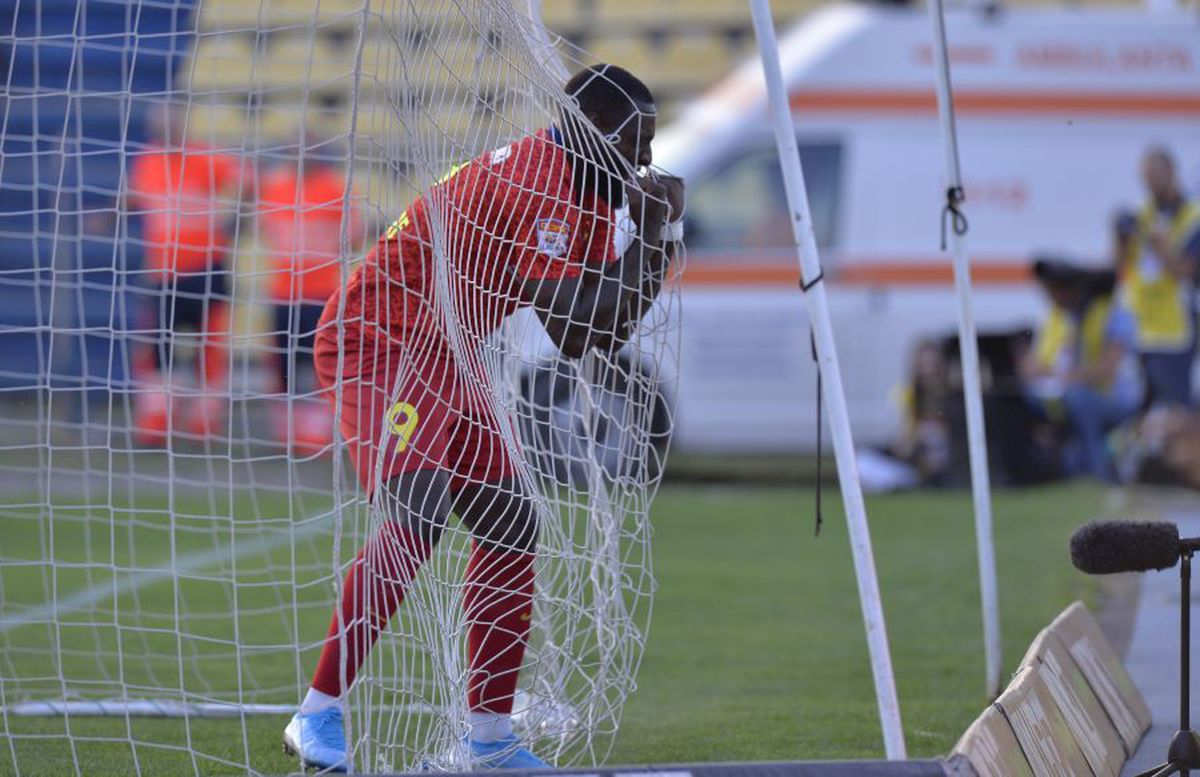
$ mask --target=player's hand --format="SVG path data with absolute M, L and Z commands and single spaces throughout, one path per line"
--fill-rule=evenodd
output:
M 659 173 L 657 179 L 664 187 L 668 208 L 667 221 L 672 222 L 679 221 L 683 217 L 686 204 L 685 181 L 680 177 Z
M 652 176 L 648 175 L 637 179 L 626 186 L 630 217 L 641 228 L 657 228 L 664 223 L 668 212 L 667 187 Z

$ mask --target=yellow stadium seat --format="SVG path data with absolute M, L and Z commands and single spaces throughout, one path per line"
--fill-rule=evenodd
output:
M 555 31 L 570 31 L 584 27 L 590 17 L 585 5 L 578 0 L 543 0 L 541 11 L 542 22 L 549 29 Z M 526 9 L 521 7 L 522 12 Z
M 350 25 L 361 15 L 370 0 L 287 0 L 204 0 L 199 17 L 199 27 L 203 30 L 248 30 L 277 31 L 290 28 L 307 29 L 315 23 L 319 26 L 343 23 Z
M 677 35 L 668 37 L 664 42 L 658 67 L 651 76 L 668 88 L 704 89 L 723 76 L 732 68 L 735 62 L 732 49 L 724 37 L 711 35 Z
M 199 36 L 191 56 L 185 63 L 180 75 L 181 86 L 193 92 L 246 91 L 252 88 L 255 51 L 249 39 L 242 35 L 219 34 Z
M 660 39 L 642 35 L 615 35 L 595 38 L 585 45 L 596 61 L 613 63 L 622 66 L 641 78 L 661 97 L 667 95 L 693 94 L 708 87 L 726 74 L 738 63 L 745 52 L 743 47 L 734 48 L 726 36 L 712 32 L 673 33 Z
M 185 114 L 186 124 L 186 135 L 189 142 L 208 147 L 217 147 L 242 146 L 246 138 L 246 108 L 241 105 L 192 103 L 186 106 Z
M 260 3 L 255 0 L 204 0 L 201 5 L 199 16 L 199 29 L 203 31 L 252 30 L 260 24 Z
M 353 73 L 353 64 L 346 55 L 334 48 L 323 35 L 311 40 L 308 34 L 302 33 L 270 41 L 266 56 L 258 73 L 260 83 L 267 88 L 296 87 L 309 90 L 317 89 L 343 81 L 342 86 L 348 86 L 350 77 Z
M 771 7 L 776 23 L 789 25 L 824 4 L 821 0 L 772 0 Z
M 724 26 L 744 26 L 750 23 L 748 5 L 734 0 L 595 0 L 595 24 L 603 29 L 620 30 L 653 28 L 657 29 L 682 30 L 701 27 Z
M 384 139 L 396 133 L 401 124 L 386 104 L 368 103 L 361 103 L 358 112 L 353 113 L 343 108 L 311 107 L 304 111 L 306 125 L 326 138 L 347 138 L 353 123 L 354 133 L 359 140 L 375 140 L 378 147 L 383 145 Z
M 369 223 L 366 234 L 367 242 L 363 254 L 382 230 L 410 206 L 418 194 L 417 190 L 388 164 L 366 164 L 356 166 L 353 172 L 353 185 L 355 196 Z
M 438 146 L 442 148 L 461 147 L 470 135 L 477 127 L 477 113 L 472 106 L 449 102 L 426 106 L 416 117 L 415 130 L 420 142 Z
M 643 35 L 618 35 L 594 39 L 585 44 L 585 48 L 593 57 L 596 62 L 603 62 L 620 66 L 650 81 L 649 75 L 658 69 L 659 56 L 651 47 L 648 38 Z
M 399 64 L 395 43 L 389 39 L 369 39 L 364 42 L 361 60 L 362 76 L 362 84 L 367 85 L 387 85 L 396 82 Z
M 290 143 L 298 140 L 301 121 L 301 112 L 297 106 L 277 106 L 263 109 L 256 114 L 252 123 L 253 141 L 256 145 Z
M 381 103 L 361 104 L 356 115 L 356 134 L 361 137 L 385 139 L 400 132 L 400 120 L 396 112 L 389 104 Z
M 421 88 L 428 84 L 442 84 L 450 81 L 453 73 L 467 66 L 464 52 L 465 46 L 458 46 L 454 40 L 439 40 L 436 47 L 427 40 L 416 46 L 411 46 L 407 40 L 396 40 L 386 37 L 365 40 L 361 63 L 364 85 L 376 85 L 382 87 L 402 85 L 407 89 Z

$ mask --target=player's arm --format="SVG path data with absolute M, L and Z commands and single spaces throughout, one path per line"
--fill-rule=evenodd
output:
M 649 263 L 643 276 L 641 290 L 629 294 L 621 306 L 618 320 L 612 331 L 598 332 L 589 347 L 608 352 L 619 350 L 631 339 L 639 323 L 647 313 L 657 298 L 665 281 L 671 263 L 674 259 L 677 245 L 674 241 L 664 241 L 661 254 L 665 261 Z
M 643 206 L 630 211 L 639 233 L 619 259 L 603 267 L 585 266 L 580 276 L 523 281 L 521 285 L 521 297 L 535 308 L 548 333 L 564 355 L 573 358 L 581 357 L 600 340 L 614 337 L 624 309 L 633 295 L 641 292 L 648 273 L 665 266 L 667 260 L 662 245 L 661 231 L 668 209 L 662 185 L 648 180 Z
M 673 239 L 662 239 L 662 252 L 653 257 L 645 268 L 640 289 L 630 294 L 620 309 L 621 314 L 612 334 L 605 333 L 593 343 L 593 347 L 605 351 L 617 351 L 626 344 L 659 295 L 677 251 L 679 243 Z M 684 209 L 684 183 L 682 179 L 674 176 L 661 176 L 656 179 L 665 186 L 665 196 L 668 206 L 668 222 L 680 222 Z M 631 196 L 631 211 L 634 206 L 640 207 L 640 193 Z

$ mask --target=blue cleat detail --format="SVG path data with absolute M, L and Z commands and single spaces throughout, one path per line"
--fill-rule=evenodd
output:
M 472 741 L 468 742 L 472 758 L 476 767 L 482 769 L 517 769 L 526 770 L 550 768 L 548 764 L 539 759 L 521 744 L 521 740 L 514 735 L 503 739 L 488 743 Z
M 307 715 L 295 714 L 285 729 L 283 739 L 284 751 L 290 755 L 299 757 L 304 768 L 312 768 L 332 772 L 347 772 L 347 751 L 341 709 L 335 706 Z

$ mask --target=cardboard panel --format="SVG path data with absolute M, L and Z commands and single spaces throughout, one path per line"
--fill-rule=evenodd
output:
M 1035 777 L 1009 723 L 995 706 L 989 706 L 972 724 L 956 744 L 953 752 L 964 756 L 979 777 Z
M 1115 652 L 1102 633 L 1095 619 L 1082 603 L 1076 601 L 1052 622 L 1049 629 L 1066 648 L 1119 734 L 1128 753 L 1134 752 L 1142 736 L 1151 726 L 1151 714 L 1142 696 Z
M 1021 669 L 997 702 L 1006 717 L 1032 771 L 1039 777 L 1071 777 L 1091 774 L 1091 768 L 1041 675 L 1041 666 L 1033 665 Z
M 1107 714 L 1065 646 L 1051 629 L 1047 628 L 1038 635 L 1027 653 L 1023 664 L 1041 666 L 1040 674 L 1094 773 L 1099 777 L 1118 777 L 1126 755 L 1124 743 Z

